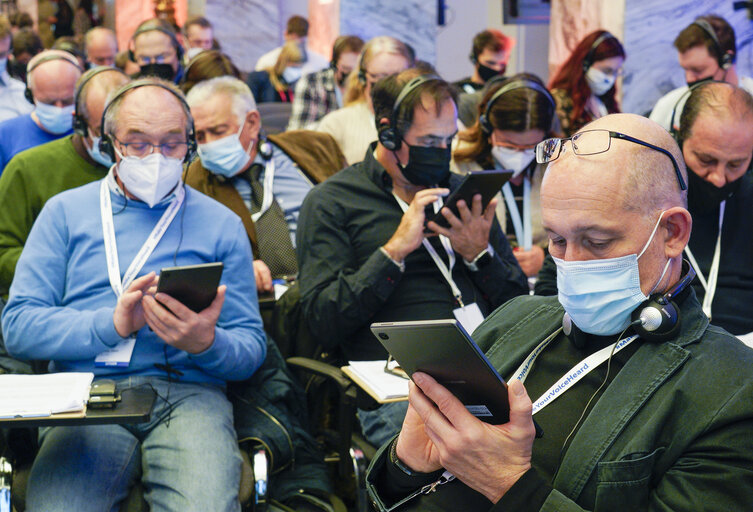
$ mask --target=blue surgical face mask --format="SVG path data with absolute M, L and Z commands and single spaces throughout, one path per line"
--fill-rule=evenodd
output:
M 613 335 L 622 332 L 630 323 L 631 313 L 643 302 L 650 298 L 641 291 L 638 260 L 650 244 L 662 218 L 662 212 L 647 242 L 639 254 L 633 254 L 617 258 L 601 259 L 582 261 L 565 261 L 558 258 L 553 258 L 557 266 L 557 280 L 559 301 L 576 326 L 584 332 L 596 335 Z M 654 288 L 649 292 L 649 297 L 663 279 L 669 267 L 669 259 Z
M 110 168 L 114 162 L 112 160 L 109 156 L 103 153 L 99 150 L 99 145 L 101 137 L 92 137 L 92 144 L 91 148 L 84 140 L 84 145 L 90 157 L 96 162 L 105 167 Z
M 6 72 L 7 68 L 8 59 L 7 58 L 3 58 L 5 59 L 0 60 L 0 75 L 4 74 Z
M 296 82 L 302 75 L 302 71 L 300 67 L 294 67 L 290 66 L 285 68 L 282 74 L 282 77 L 287 84 L 292 84 Z
M 591 66 L 587 71 L 585 76 L 587 84 L 595 96 L 601 96 L 605 94 L 613 87 L 616 80 L 616 75 L 612 74 L 607 74 Z
M 240 134 L 244 125 L 242 124 L 238 132 L 209 143 L 198 145 L 198 152 L 203 166 L 215 174 L 230 178 L 234 176 L 247 166 L 250 160 L 249 152 L 253 144 L 253 139 L 248 149 L 244 149 L 240 141 Z
M 35 112 L 38 119 L 44 129 L 48 132 L 59 135 L 72 130 L 72 117 L 75 107 L 73 104 L 63 107 L 59 107 L 41 102 L 36 102 L 36 107 Z

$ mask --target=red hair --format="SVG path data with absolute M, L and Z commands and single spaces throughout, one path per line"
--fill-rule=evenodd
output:
M 551 80 L 548 89 L 564 89 L 573 101 L 573 110 L 571 116 L 571 121 L 575 121 L 583 115 L 586 103 L 592 92 L 587 84 L 583 67 L 583 63 L 596 40 L 607 32 L 604 30 L 597 30 L 585 36 L 575 48 Z M 593 51 L 591 57 L 591 63 L 613 57 L 626 57 L 624 49 L 620 42 L 614 37 L 607 37 Z M 600 98 L 610 113 L 620 111 L 615 96 L 615 88 L 614 86 Z

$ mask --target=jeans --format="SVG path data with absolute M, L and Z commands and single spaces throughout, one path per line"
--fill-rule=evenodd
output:
M 231 406 L 221 388 L 207 384 L 168 382 L 161 378 L 135 377 L 117 382 L 118 390 L 151 385 L 158 395 L 149 422 L 129 425 L 106 425 L 51 427 L 40 430 L 40 449 L 32 467 L 27 490 L 27 510 L 34 511 L 116 511 L 134 483 L 141 480 L 145 489 L 144 497 L 152 511 L 241 511 L 238 499 L 241 465 Z
M 408 401 L 392 402 L 383 404 L 374 410 L 368 411 L 359 409 L 358 416 L 364 436 L 368 442 L 377 447 L 381 446 L 400 432 L 408 407 Z

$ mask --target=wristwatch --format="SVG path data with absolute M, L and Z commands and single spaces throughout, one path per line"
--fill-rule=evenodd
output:
M 475 272 L 486 266 L 492 262 L 494 253 L 493 249 L 490 245 L 480 253 L 470 262 L 463 260 L 466 266 L 470 271 Z
M 414 477 L 412 476 L 424 475 L 424 473 L 417 472 L 411 469 L 400 460 L 396 453 L 397 437 L 391 442 L 389 450 L 389 461 L 404 473 L 409 476 Z

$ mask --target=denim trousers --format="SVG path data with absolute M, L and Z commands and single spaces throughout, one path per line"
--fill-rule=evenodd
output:
M 368 442 L 377 447 L 381 446 L 400 432 L 408 407 L 408 400 L 405 401 L 393 402 L 382 404 L 374 410 L 369 411 L 361 409 L 358 410 L 358 416 L 364 436 Z
M 241 468 L 241 460 L 234 428 L 232 408 L 222 388 L 209 384 L 183 383 L 152 377 L 133 377 L 117 382 L 118 389 L 151 386 L 157 394 L 150 421 L 141 424 L 50 427 L 40 430 L 40 449 L 32 467 L 27 492 L 27 508 L 30 512 L 71 511 L 117 511 L 133 485 L 140 480 L 144 488 L 144 497 L 152 511 L 240 511 L 238 496 Z

